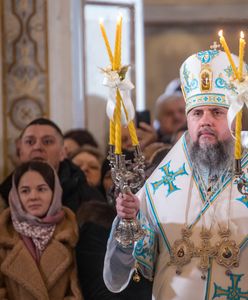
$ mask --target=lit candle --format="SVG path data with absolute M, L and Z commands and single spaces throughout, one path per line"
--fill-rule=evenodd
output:
M 120 14 L 119 19 L 119 34 L 118 51 L 117 62 L 118 70 L 121 66 L 121 53 L 122 37 L 122 17 Z
M 240 32 L 239 49 L 239 70 L 238 68 L 239 76 L 239 80 L 242 81 L 243 79 L 243 64 L 244 54 L 245 44 L 246 44 L 244 39 L 244 35 L 243 31 Z
M 236 78 L 239 78 L 239 75 L 236 67 L 232 57 L 231 54 L 231 53 L 227 44 L 223 35 L 223 31 L 221 29 L 218 34 L 220 38 L 220 42 L 227 56 L 232 68 L 234 74 Z
M 235 159 L 237 159 L 237 160 L 242 158 L 242 154 L 241 139 L 242 121 L 242 110 L 238 112 L 236 116 L 236 120 L 235 137 L 236 137 L 235 142 Z
M 121 154 L 122 152 L 121 137 L 121 110 L 122 100 L 121 95 L 118 89 L 117 88 L 116 97 L 116 104 L 115 133 L 115 154 Z M 115 70 L 119 70 L 120 66 L 120 58 L 119 56 L 121 47 L 120 42 L 121 42 L 120 38 L 121 32 L 121 17 L 118 17 L 117 23 L 116 26 L 115 43 L 115 47 L 113 63 L 113 69 Z
M 122 153 L 121 130 L 121 110 L 123 106 L 123 108 L 126 116 L 126 120 L 128 120 L 128 113 L 126 109 L 120 92 L 117 87 L 116 94 L 116 103 L 114 112 L 114 116 L 113 120 L 110 120 L 109 125 L 109 144 L 115 146 L 115 154 L 119 155 Z M 107 36 L 102 20 L 99 21 L 102 34 L 113 70 L 119 71 L 121 67 L 121 62 L 122 28 L 122 16 L 120 15 L 117 20 L 115 37 L 115 41 L 114 56 L 113 56 Z M 135 146 L 139 144 L 133 120 L 128 123 L 129 134 L 130 134 L 133 146 Z
M 114 57 L 113 68 L 114 70 L 118 70 L 120 68 L 119 61 L 120 63 L 120 59 L 119 57 L 121 45 L 120 44 L 121 25 L 121 16 L 119 16 L 117 22 L 116 28 L 115 41 L 115 46 Z
M 103 23 L 103 21 L 101 18 L 99 21 L 101 31 L 105 44 L 108 54 L 111 65 L 112 67 L 113 65 L 113 56 L 109 42 L 107 36 Z

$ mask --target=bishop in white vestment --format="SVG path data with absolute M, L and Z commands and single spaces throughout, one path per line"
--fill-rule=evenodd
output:
M 244 149 L 241 161 L 242 174 L 238 177 L 234 175 L 234 142 L 228 126 L 227 116 L 231 101 L 239 96 L 238 87 L 232 83 L 233 72 L 225 53 L 215 49 L 200 52 L 189 57 L 181 67 L 180 73 L 186 104 L 186 110 L 189 129 L 163 160 L 136 196 L 132 195 L 120 195 L 117 199 L 117 217 L 114 221 L 106 252 L 104 271 L 104 282 L 111 291 L 118 292 L 124 289 L 132 278 L 136 267 L 147 278 L 153 281 L 153 300 L 199 300 L 216 299 L 235 300 L 248 299 L 248 162 L 248 154 Z M 121 217 L 135 217 L 136 213 L 145 232 L 144 237 L 128 248 L 124 248 L 116 242 L 114 235 Z M 234 54 L 232 59 L 237 63 L 238 59 Z

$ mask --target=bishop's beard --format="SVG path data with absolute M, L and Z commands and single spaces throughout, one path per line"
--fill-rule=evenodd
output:
M 234 146 L 233 141 L 230 139 L 226 141 L 219 141 L 215 144 L 207 144 L 200 146 L 198 141 L 194 142 L 190 142 L 189 149 L 191 159 L 194 166 L 200 166 L 209 169 L 212 174 L 212 172 L 217 173 L 231 165 L 233 160 L 233 152 Z

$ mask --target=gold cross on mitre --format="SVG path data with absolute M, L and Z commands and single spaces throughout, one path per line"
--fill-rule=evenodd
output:
M 219 44 L 215 41 L 214 40 L 213 45 L 210 45 L 210 49 L 214 50 L 218 50 L 216 49 L 220 48 L 220 44 Z

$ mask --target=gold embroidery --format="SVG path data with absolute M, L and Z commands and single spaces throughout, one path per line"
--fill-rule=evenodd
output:
M 212 80 L 213 74 L 211 69 L 208 65 L 204 65 L 200 73 L 200 78 L 201 86 L 200 84 L 201 90 L 202 92 L 211 91 L 212 89 Z

